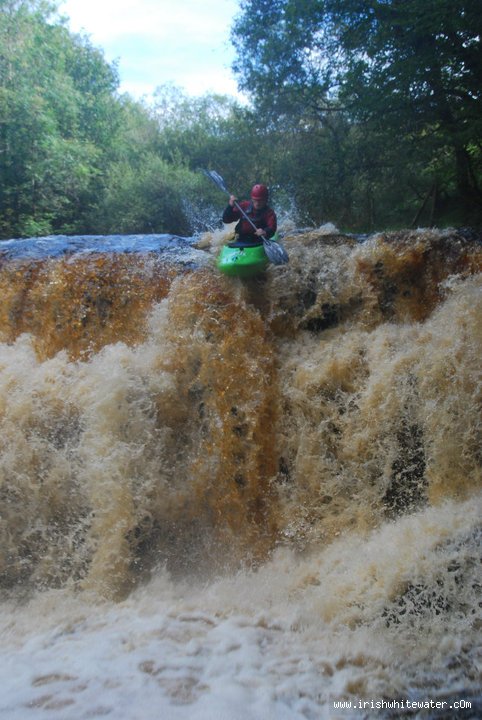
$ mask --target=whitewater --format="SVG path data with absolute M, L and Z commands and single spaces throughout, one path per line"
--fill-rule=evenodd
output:
M 151 719 L 295 720 L 385 718 L 475 718 L 481 715 L 481 552 L 482 246 L 478 234 L 449 229 L 379 233 L 361 241 L 330 226 L 283 236 L 291 262 L 249 282 L 220 276 L 213 260 L 226 235 L 211 232 L 201 239 L 155 236 L 52 238 L 0 244 L 0 632 L 0 717 L 10 720 Z

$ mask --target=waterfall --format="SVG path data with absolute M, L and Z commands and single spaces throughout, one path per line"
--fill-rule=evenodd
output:
M 114 623 L 127 633 L 131 613 L 153 620 L 155 606 L 163 616 L 176 658 L 193 642 L 212 659 L 231 643 L 248 680 L 235 680 L 232 666 L 204 669 L 194 661 L 179 683 L 146 640 L 135 640 L 138 674 L 170 704 L 195 707 L 201 718 L 205 701 L 222 711 L 221 679 L 256 694 L 259 707 L 244 694 L 245 717 L 257 717 L 255 706 L 282 718 L 317 717 L 333 698 L 361 702 L 381 698 L 476 698 L 480 587 L 482 280 L 482 245 L 477 234 L 450 229 L 378 233 L 362 241 L 330 227 L 287 234 L 283 240 L 291 261 L 250 281 L 224 277 L 215 268 L 216 237 L 203 242 L 170 236 L 50 238 L 0 243 L 0 582 L 8 630 L 10 612 L 18 619 L 14 645 L 34 633 L 24 613 L 29 606 L 45 617 L 43 633 L 52 633 L 52 623 L 74 624 L 73 615 L 83 614 L 86 636 L 93 634 L 92 616 L 100 611 L 106 639 Z M 24 701 L 34 703 L 39 686 L 66 687 L 60 669 L 35 675 Z M 273 692 L 269 699 L 257 693 L 255 666 Z M 64 718 L 82 717 L 74 696 L 62 709 Z M 132 708 L 115 717 L 151 717 L 146 707 L 140 716 Z M 50 706 L 47 701 L 31 706 L 33 719 Z M 359 705 L 350 717 L 375 717 L 367 712 Z M 51 605 L 55 596 L 65 605 L 62 616 Z M 272 648 L 271 661 L 261 650 L 261 639 Z M 64 672 L 78 681 L 79 669 Z M 15 700 L 5 706 L 14 718 Z

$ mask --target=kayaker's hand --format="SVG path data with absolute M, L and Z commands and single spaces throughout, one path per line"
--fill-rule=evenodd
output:
M 265 230 L 261 228 L 260 228 L 256 230 L 255 234 L 259 237 L 263 237 L 265 234 Z
M 234 207 L 236 201 L 236 197 L 233 195 L 231 195 L 229 199 L 229 205 L 232 207 Z

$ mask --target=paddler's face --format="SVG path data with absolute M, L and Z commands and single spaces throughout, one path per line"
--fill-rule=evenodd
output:
M 266 204 L 266 200 L 262 199 L 255 199 L 253 198 L 252 200 L 254 209 L 259 210 L 265 207 L 267 203 Z

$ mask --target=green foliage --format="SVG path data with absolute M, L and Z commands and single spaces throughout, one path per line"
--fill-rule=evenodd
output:
M 151 107 L 118 94 L 118 71 L 86 37 L 69 32 L 55 2 L 44 0 L 0 0 L 0 238 L 63 233 L 170 233 L 184 235 L 218 225 L 225 199 L 199 171 L 204 167 L 218 170 L 232 191 L 244 198 L 255 181 L 270 185 L 274 204 L 282 217 L 288 205 L 301 224 L 332 221 L 347 230 L 360 231 L 417 224 L 476 224 L 481 222 L 482 143 L 481 76 L 479 3 L 474 0 L 259 0 L 243 0 L 231 35 L 238 53 L 235 65 L 241 86 L 252 101 L 248 107 L 229 97 L 211 94 L 193 99 L 172 85 L 160 87 Z
M 103 217 L 99 217 L 97 225 L 101 233 L 168 233 L 190 235 L 190 226 L 183 207 L 183 198 L 196 192 L 198 178 L 184 169 L 168 164 L 155 154 L 146 154 L 138 167 L 122 160 L 111 166 L 108 179 L 108 187 L 103 206 Z
M 155 106 L 149 107 L 117 94 L 118 80 L 116 70 L 105 62 L 102 52 L 92 46 L 84 36 L 70 34 L 57 13 L 57 4 L 34 0 L 0 0 L 0 209 L 0 238 L 56 233 L 143 232 L 169 232 L 188 235 L 193 228 L 202 229 L 202 215 L 213 215 L 209 205 L 215 206 L 218 219 L 224 200 L 205 181 L 198 169 L 208 166 L 236 168 L 236 179 L 241 175 L 249 177 L 249 156 L 240 164 L 237 134 L 244 126 L 243 111 L 230 99 L 218 96 L 190 99 L 174 87 L 160 88 Z
M 159 152 L 167 162 L 185 166 L 195 172 L 200 169 L 213 167 L 225 172 L 232 182 L 239 186 L 251 182 L 252 174 L 257 172 L 256 164 L 260 153 L 255 150 L 257 144 L 254 119 L 251 112 L 242 108 L 234 99 L 224 96 L 209 94 L 196 98 L 189 98 L 178 88 L 167 85 L 158 88 L 153 111 L 153 115 L 159 127 Z M 215 191 L 209 189 L 210 195 L 216 198 Z M 265 172 L 265 162 L 260 172 Z
M 405 221 L 432 188 L 440 218 L 451 204 L 458 204 L 464 217 L 480 219 L 482 167 L 480 163 L 482 55 L 480 49 L 480 4 L 474 0 L 362 0 L 244 0 L 232 36 L 239 55 L 235 65 L 244 88 L 255 89 L 257 106 L 285 121 L 291 117 L 318 126 L 317 136 L 331 134 L 335 142 L 339 192 L 345 199 L 344 217 L 365 215 L 363 225 L 386 219 L 387 215 L 373 212 L 376 205 L 381 208 L 393 201 L 398 210 L 398 221 Z M 333 134 L 334 117 L 344 117 L 345 132 Z M 311 187 L 315 194 L 325 195 L 321 174 Z M 366 194 L 364 204 L 359 198 Z
M 56 5 L 34 0 L 2 0 L 0 19 L 0 155 L 3 161 L 0 167 L 0 204 L 4 210 L 0 224 L 0 232 L 3 237 L 25 235 L 33 232 L 68 232 L 86 228 L 85 215 L 98 195 L 104 162 L 116 132 L 116 103 L 113 93 L 118 84 L 116 72 L 106 64 L 101 53 L 92 47 L 85 38 L 71 35 L 55 18 Z

